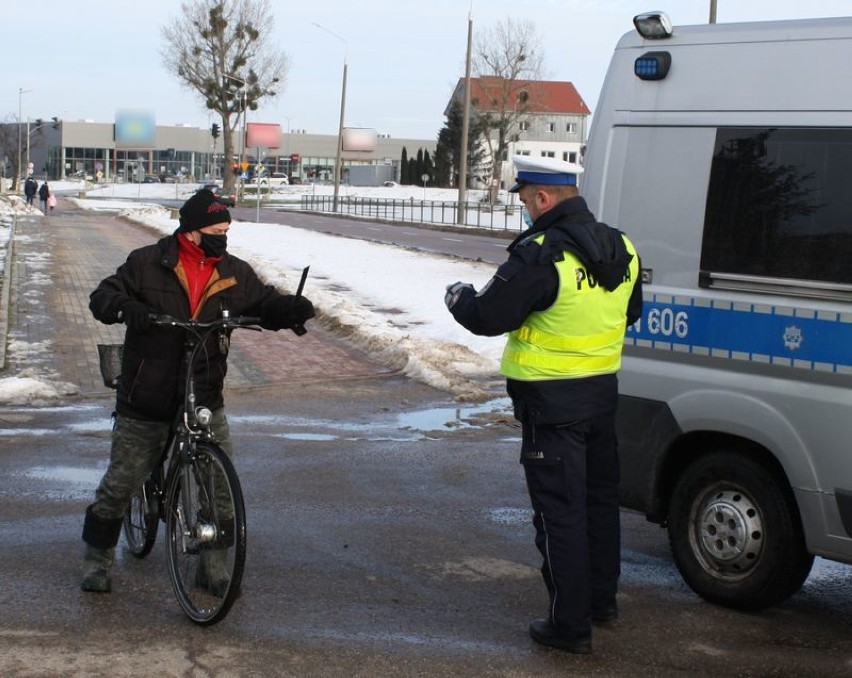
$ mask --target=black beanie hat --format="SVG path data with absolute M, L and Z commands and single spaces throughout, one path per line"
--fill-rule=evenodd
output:
M 207 226 L 224 222 L 231 223 L 231 216 L 226 206 L 218 200 L 216 196 L 208 189 L 200 189 L 186 201 L 179 211 L 180 217 L 177 232 L 191 232 Z

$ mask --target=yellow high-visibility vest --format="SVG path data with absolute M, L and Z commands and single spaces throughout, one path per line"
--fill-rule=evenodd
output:
M 622 235 L 628 252 L 633 255 L 622 284 L 614 291 L 608 291 L 596 281 L 580 260 L 573 253 L 565 251 L 563 261 L 554 262 L 559 276 L 559 288 L 555 302 L 548 309 L 530 314 L 519 329 L 509 332 L 501 363 L 501 373 L 509 378 L 526 381 L 579 378 L 617 372 L 621 365 L 621 357 L 626 327 L 626 309 L 639 272 L 639 265 L 634 246 L 626 236 Z M 536 241 L 540 243 L 545 239 L 543 233 Z

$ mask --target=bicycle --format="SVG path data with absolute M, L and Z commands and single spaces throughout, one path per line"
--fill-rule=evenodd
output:
M 184 398 L 158 464 L 133 496 L 123 519 L 123 533 L 131 554 L 138 558 L 145 558 L 154 547 L 160 521 L 166 525 L 169 574 L 179 605 L 190 620 L 200 625 L 212 625 L 224 619 L 239 594 L 246 556 L 246 518 L 242 491 L 237 473 L 229 457 L 215 441 L 211 428 L 213 412 L 196 401 L 192 368 L 210 336 L 218 331 L 218 340 L 227 342 L 233 329 L 249 329 L 260 331 L 259 318 L 231 317 L 224 310 L 223 317 L 212 322 L 182 321 L 167 315 L 151 315 L 152 325 L 182 328 L 186 331 L 184 362 L 186 373 Z M 101 371 L 106 385 L 115 388 L 119 378 L 121 345 L 99 345 Z

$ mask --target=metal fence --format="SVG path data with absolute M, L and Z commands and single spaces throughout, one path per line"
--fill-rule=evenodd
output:
M 396 198 L 398 199 L 369 198 L 349 196 L 338 196 L 337 213 L 360 217 L 407 223 L 458 225 L 458 203 L 454 201 L 434 201 Z M 521 215 L 521 207 L 512 205 L 464 202 L 464 226 L 483 229 L 519 232 L 525 228 Z M 301 200 L 301 209 L 308 211 L 333 212 L 334 200 L 333 196 L 302 195 Z

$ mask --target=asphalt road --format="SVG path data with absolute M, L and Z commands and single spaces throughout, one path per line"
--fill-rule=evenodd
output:
M 331 234 L 396 245 L 432 253 L 441 254 L 497 264 L 502 263 L 507 257 L 506 247 L 517 233 L 500 231 L 484 232 L 471 229 L 440 228 L 408 224 L 399 224 L 371 221 L 290 210 L 264 209 L 260 215 L 264 222 L 280 223 Z M 255 210 L 239 207 L 233 210 L 237 218 L 253 222 L 256 216 Z
M 260 212 L 260 219 L 266 223 L 279 223 L 324 233 L 390 244 L 437 254 L 442 254 L 500 265 L 507 257 L 506 248 L 518 232 L 496 230 L 492 231 L 470 228 L 457 228 L 450 226 L 394 223 L 351 218 L 344 215 L 331 215 L 280 208 L 263 208 Z M 249 206 L 237 206 L 229 210 L 235 218 L 243 221 L 252 222 L 257 219 L 257 209 Z M 182 205 L 182 201 L 158 200 L 164 206 L 175 209 Z
M 500 421 L 471 422 L 438 392 L 394 376 L 380 379 L 303 384 L 287 389 L 228 393 L 239 471 L 247 498 L 249 548 L 243 594 L 225 620 L 213 628 L 198 628 L 182 616 L 169 586 L 162 537 L 149 558 L 138 562 L 120 548 L 111 595 L 86 594 L 79 590 L 82 515 L 107 460 L 110 400 L 91 399 L 53 408 L 2 408 L 0 419 L 3 452 L 0 456 L 0 569 L 0 674 L 7 676 L 681 676 L 848 676 L 852 670 L 849 574 L 814 577 L 792 601 L 761 614 L 746 615 L 707 604 L 687 590 L 672 564 L 663 531 L 635 515 L 624 513 L 623 573 L 619 599 L 622 615 L 615 627 L 596 631 L 593 656 L 578 657 L 538 647 L 527 637 L 527 622 L 544 613 L 546 603 L 518 456 L 517 430 Z

